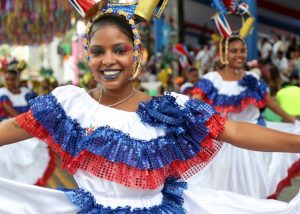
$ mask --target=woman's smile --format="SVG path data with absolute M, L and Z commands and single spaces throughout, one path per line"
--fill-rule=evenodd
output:
M 122 69 L 106 69 L 104 70 L 100 70 L 101 73 L 104 79 L 109 80 L 113 80 L 118 78 L 122 71 Z

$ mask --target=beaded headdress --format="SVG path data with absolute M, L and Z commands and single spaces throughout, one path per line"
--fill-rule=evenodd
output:
M 221 39 L 219 45 L 220 60 L 222 64 L 228 64 L 227 55 L 228 57 L 228 44 L 230 38 L 235 38 L 241 40 L 245 44 L 244 38 L 248 35 L 253 26 L 255 19 L 251 16 L 248 5 L 240 0 L 213 0 L 212 5 L 218 12 L 215 13 L 212 18 L 217 28 L 219 35 L 220 33 Z M 243 23 L 241 28 L 237 31 L 233 31 L 231 27 L 226 18 L 226 15 L 230 15 L 232 14 L 237 15 L 241 17 Z
M 102 16 L 109 14 L 113 14 L 118 15 L 124 17 L 131 26 L 134 37 L 133 36 L 134 44 L 134 65 L 136 70 L 132 76 L 133 79 L 137 77 L 139 72 L 139 68 L 141 63 L 141 39 L 138 31 L 137 24 L 140 22 L 146 22 L 150 21 L 152 17 L 159 18 L 162 12 L 167 4 L 168 0 L 69 0 L 74 7 L 81 15 L 87 19 L 86 30 L 84 37 L 84 49 L 88 58 L 89 38 L 89 33 L 94 22 Z M 161 7 L 158 13 L 154 15 L 154 12 L 157 7 Z

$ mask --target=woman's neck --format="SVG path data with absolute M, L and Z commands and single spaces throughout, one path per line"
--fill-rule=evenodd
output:
M 20 94 L 21 92 L 22 91 L 18 88 L 6 88 L 13 94 Z
M 245 76 L 245 71 L 242 69 L 233 68 L 228 66 L 227 66 L 221 70 L 219 71 L 221 72 L 219 72 L 224 80 L 231 81 L 237 81 L 243 78 L 244 74 Z
M 100 91 L 99 98 L 98 102 L 104 105 L 111 107 L 115 107 L 117 108 L 123 106 L 127 106 L 128 102 L 131 103 L 131 101 L 135 96 L 135 90 L 132 85 L 128 85 L 118 90 L 111 90 L 103 88 L 100 88 Z

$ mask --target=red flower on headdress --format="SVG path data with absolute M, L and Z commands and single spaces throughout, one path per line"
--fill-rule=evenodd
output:
M 94 9 L 97 5 L 106 3 L 108 1 L 106 0 L 69 0 L 69 1 L 73 6 L 80 14 L 83 17 L 89 17 L 93 15 Z

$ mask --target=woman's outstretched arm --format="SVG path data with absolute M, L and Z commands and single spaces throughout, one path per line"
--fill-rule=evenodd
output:
M 243 122 L 239 122 L 227 121 L 225 125 L 225 128 L 218 138 L 218 140 L 224 141 L 236 146 L 239 147 L 251 150 L 263 151 L 276 152 L 285 152 L 300 153 L 300 135 L 291 134 L 274 130 L 253 124 Z
M 284 122 L 294 123 L 296 119 L 296 117 L 291 115 L 290 115 L 281 108 L 268 94 L 266 98 L 267 104 L 267 106 L 274 112 L 280 116 L 281 116 Z
M 16 121 L 15 118 L 13 118 L 6 121 L 0 123 L 0 146 L 13 143 L 30 138 L 33 136 L 31 135 L 21 128 Z

